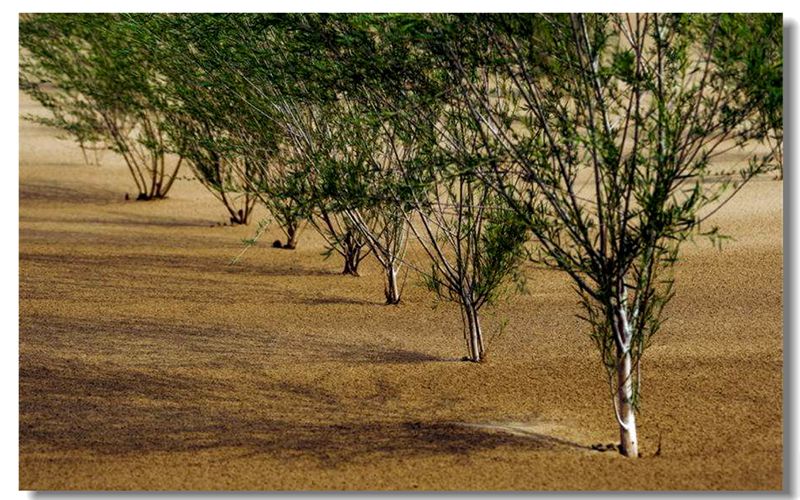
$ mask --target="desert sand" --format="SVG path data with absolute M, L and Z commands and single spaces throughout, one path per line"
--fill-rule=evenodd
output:
M 486 364 L 466 363 L 458 308 L 435 300 L 411 274 L 400 306 L 384 306 L 380 269 L 367 258 L 359 278 L 341 276 L 339 259 L 322 259 L 323 241 L 308 228 L 295 251 L 270 248 L 280 233 L 275 226 L 235 265 L 228 265 L 255 228 L 223 226 L 225 211 L 199 184 L 182 178 L 165 201 L 124 201 L 133 186 L 122 160 L 107 152 L 99 165 L 85 165 L 79 148 L 50 129 L 20 119 L 20 409 L 20 489 L 92 489 L 375 490 L 778 489 L 782 489 L 782 272 L 782 182 L 766 177 L 756 179 L 710 221 L 735 238 L 719 251 L 703 240 L 686 244 L 676 271 L 677 295 L 666 311 L 669 318 L 643 360 L 643 403 L 639 418 L 642 458 L 633 460 L 589 447 L 619 440 L 604 372 L 579 313 L 577 298 L 564 274 L 527 265 L 527 294 L 509 296 L 483 315 L 490 350 Z M 20 96 L 20 115 L 42 111 L 24 95 Z

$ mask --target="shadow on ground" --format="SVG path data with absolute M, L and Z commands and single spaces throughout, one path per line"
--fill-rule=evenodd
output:
M 73 187 L 67 185 L 44 182 L 25 181 L 25 183 L 21 183 L 19 189 L 19 196 L 20 202 L 26 201 L 56 203 L 69 203 L 84 204 L 95 203 L 108 204 L 123 199 L 123 195 L 110 190 L 98 188 L 92 188 L 84 185 L 80 185 Z
M 318 387 L 284 381 L 267 383 L 257 389 L 259 401 L 280 400 L 297 411 L 297 417 L 252 406 L 236 400 L 236 394 L 243 389 L 225 381 L 204 376 L 188 377 L 165 376 L 154 372 L 139 372 L 119 367 L 94 365 L 76 360 L 61 360 L 44 367 L 25 359 L 20 371 L 20 440 L 24 452 L 81 450 L 110 455 L 123 455 L 156 452 L 188 452 L 217 448 L 234 448 L 238 456 L 309 457 L 329 464 L 389 453 L 394 457 L 457 454 L 508 447 L 533 451 L 585 448 L 579 445 L 542 434 L 531 433 L 521 436 L 455 423 L 431 421 L 409 421 L 380 414 L 384 401 L 366 399 L 362 410 L 373 413 L 368 421 L 327 423 L 324 416 L 343 401 Z M 395 397 L 390 390 L 385 397 Z
M 132 317 L 99 317 L 84 321 L 50 314 L 27 314 L 20 324 L 20 335 L 32 346 L 39 345 L 47 348 L 84 356 L 124 356 L 128 365 L 134 369 L 152 369 L 163 368 L 159 359 L 153 360 L 151 355 L 156 344 L 164 356 L 172 354 L 181 357 L 191 356 L 186 365 L 206 367 L 210 365 L 250 367 L 254 361 L 259 366 L 276 360 L 306 362 L 311 358 L 317 362 L 396 364 L 431 362 L 458 362 L 458 358 L 445 358 L 422 352 L 392 347 L 377 343 L 348 343 L 316 333 L 283 332 L 222 323 L 218 324 L 191 324 L 184 322 Z M 36 364 L 39 360 L 21 357 L 21 372 L 26 367 L 22 362 Z M 99 338 L 103 341 L 90 341 Z

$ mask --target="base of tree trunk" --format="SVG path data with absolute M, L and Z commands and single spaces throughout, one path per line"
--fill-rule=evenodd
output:
M 624 456 L 636 459 L 639 455 L 635 409 L 632 403 L 633 395 L 632 372 L 633 368 L 630 352 L 625 353 L 618 353 L 619 358 L 617 369 L 618 384 L 616 397 L 617 401 L 615 411 L 619 412 L 617 417 L 620 421 L 620 440 L 619 451 Z
M 159 194 L 151 195 L 144 193 L 139 193 L 137 197 L 136 196 L 136 201 L 150 201 L 154 200 L 165 199 L 167 195 Z
M 478 312 L 472 304 L 462 304 L 464 318 L 466 322 L 465 329 L 465 337 L 468 353 L 468 359 L 473 362 L 479 363 L 483 361 L 485 357 L 485 352 L 483 342 L 481 325 L 479 319 Z
M 289 250 L 294 250 L 296 246 L 292 243 L 282 243 L 281 240 L 273 240 L 275 241 L 271 244 L 273 248 Z
M 228 222 L 232 225 L 249 225 L 249 221 L 245 220 L 242 220 L 237 217 L 230 217 Z
M 358 262 L 354 259 L 346 258 L 344 268 L 342 272 L 343 275 L 359 276 L 358 269 Z
M 286 231 L 287 240 L 285 244 L 284 243 L 282 248 L 289 250 L 293 250 L 296 249 L 298 238 L 298 230 L 294 228 L 290 227 Z
M 393 265 L 390 269 L 386 270 L 384 295 L 385 295 L 387 305 L 396 305 L 400 303 L 400 292 L 397 281 L 397 272 Z
M 249 212 L 247 215 L 241 208 L 235 213 L 237 214 L 229 218 L 231 225 L 248 225 L 249 221 Z

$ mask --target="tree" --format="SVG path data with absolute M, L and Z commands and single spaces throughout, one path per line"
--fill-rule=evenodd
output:
M 248 224 L 254 207 L 259 197 L 248 189 L 251 184 L 259 182 L 259 170 L 253 167 L 251 162 L 237 152 L 227 129 L 201 116 L 209 112 L 208 107 L 197 113 L 188 110 L 185 101 L 180 108 L 168 111 L 170 123 L 167 129 L 175 149 L 191 166 L 197 180 L 222 203 L 229 215 L 231 224 Z
M 309 215 L 307 204 L 295 195 L 303 192 L 302 186 L 305 181 L 301 170 L 296 169 L 286 146 L 280 144 L 276 145 L 264 131 L 273 132 L 273 125 L 262 117 L 251 115 L 244 119 L 240 114 L 242 109 L 238 107 L 235 122 L 248 125 L 236 129 L 235 134 L 240 153 L 246 158 L 251 170 L 240 177 L 246 184 L 247 191 L 257 198 L 267 209 L 285 235 L 286 241 L 281 247 L 288 250 L 295 249 Z
M 325 113 L 318 126 L 303 136 L 313 137 L 318 149 L 324 150 L 316 163 L 323 180 L 324 192 L 332 203 L 335 212 L 341 213 L 365 240 L 372 254 L 384 271 L 386 304 L 397 304 L 400 300 L 402 286 L 399 282 L 399 274 L 405 254 L 409 230 L 406 218 L 401 215 L 391 194 L 390 186 L 397 181 L 397 174 L 404 164 L 413 158 L 414 148 L 398 134 L 385 115 L 386 108 L 384 100 L 397 95 L 397 88 L 407 88 L 410 82 L 392 69 L 405 68 L 406 58 L 397 51 L 391 39 L 379 31 L 389 23 L 383 16 L 354 15 L 311 20 L 314 36 L 322 39 L 320 60 L 331 62 L 326 71 L 316 74 L 320 81 L 319 88 L 334 89 L 334 98 L 320 98 Z
M 650 340 L 663 324 L 662 310 L 673 294 L 672 270 L 681 243 L 698 232 L 718 241 L 718 231 L 700 225 L 753 176 L 765 170 L 769 159 L 756 156 L 737 173 L 723 169 L 713 162 L 727 151 L 746 147 L 753 110 L 747 99 L 747 82 L 732 78 L 728 66 L 713 63 L 712 57 L 720 42 L 721 18 L 701 15 L 517 15 L 442 19 L 439 52 L 448 69 L 458 73 L 467 86 L 462 96 L 491 159 L 478 173 L 508 204 L 537 239 L 540 259 L 568 273 L 578 291 L 593 338 L 607 371 L 623 455 L 635 457 L 639 455 L 635 413 L 639 406 L 641 359 Z
M 104 143 L 123 157 L 137 188 L 139 200 L 163 198 L 172 186 L 181 163 L 180 159 L 174 168 L 167 168 L 165 154 L 164 116 L 159 112 L 160 84 L 153 78 L 152 63 L 136 46 L 130 27 L 118 14 L 32 14 L 21 16 L 19 28 L 21 53 L 20 61 L 20 88 L 29 94 L 51 112 L 52 116 L 35 120 L 64 130 L 83 147 L 88 143 Z
M 214 79 L 205 54 L 194 38 L 199 33 L 195 25 L 207 26 L 214 22 L 214 16 L 200 15 L 189 20 L 185 17 L 163 14 L 124 16 L 134 34 L 137 47 L 153 62 L 154 72 L 161 84 L 162 98 L 159 103 L 171 149 L 187 160 L 197 180 L 221 202 L 227 211 L 232 224 L 247 224 L 258 197 L 246 189 L 249 182 L 258 182 L 257 171 L 239 150 L 234 131 L 238 124 L 230 120 L 238 103 Z M 215 44 L 218 31 L 204 29 L 202 44 Z
M 385 285 L 384 293 L 387 304 L 398 304 L 401 298 L 402 288 L 399 277 L 407 246 L 409 229 L 406 219 L 397 209 L 388 187 L 396 180 L 397 170 L 407 158 L 408 149 L 399 150 L 395 142 L 384 134 L 385 124 L 375 119 L 367 110 L 361 109 L 346 98 L 337 103 L 337 111 L 326 118 L 325 135 L 320 139 L 330 145 L 327 154 L 317 162 L 325 196 L 331 204 L 333 212 L 341 214 L 346 218 L 350 226 L 356 229 L 364 239 L 371 253 L 384 271 Z
M 476 170 L 486 159 L 487 152 L 471 128 L 466 126 L 467 118 L 454 106 L 438 117 L 417 114 L 412 124 L 419 131 L 426 128 L 424 121 L 435 124 L 426 150 L 418 155 L 418 160 L 404 167 L 401 188 L 406 194 L 398 196 L 402 210 L 418 242 L 429 258 L 429 270 L 420 269 L 428 286 L 438 297 L 458 304 L 461 309 L 469 361 L 480 362 L 485 359 L 486 347 L 479 312 L 488 303 L 497 298 L 507 277 L 514 275 L 525 253 L 527 229 L 513 218 L 502 200 L 476 174 Z M 415 213 L 421 227 L 415 225 Z

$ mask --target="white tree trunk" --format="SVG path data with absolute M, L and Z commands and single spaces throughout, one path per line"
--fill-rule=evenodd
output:
M 616 407 L 617 407 L 620 430 L 620 453 L 628 457 L 635 458 L 639 456 L 635 413 L 632 402 L 633 398 L 632 362 L 630 352 L 618 353 L 617 378 L 617 384 Z
M 481 328 L 477 311 L 471 303 L 465 303 L 463 305 L 467 326 L 466 339 L 469 356 L 469 360 L 475 362 L 479 362 L 483 361 L 484 351 Z
M 616 352 L 617 386 L 614 404 L 620 430 L 620 453 L 627 457 L 635 458 L 639 456 L 635 412 L 633 404 L 634 392 L 633 366 L 630 348 L 633 337 L 633 332 L 627 309 L 627 297 L 624 286 L 621 285 L 617 304 L 613 312 L 614 321 L 612 328 L 617 346 Z
M 386 271 L 386 280 L 387 280 L 385 289 L 386 303 L 389 304 L 398 304 L 400 301 L 400 294 L 397 279 L 397 271 L 394 265 L 388 265 Z

